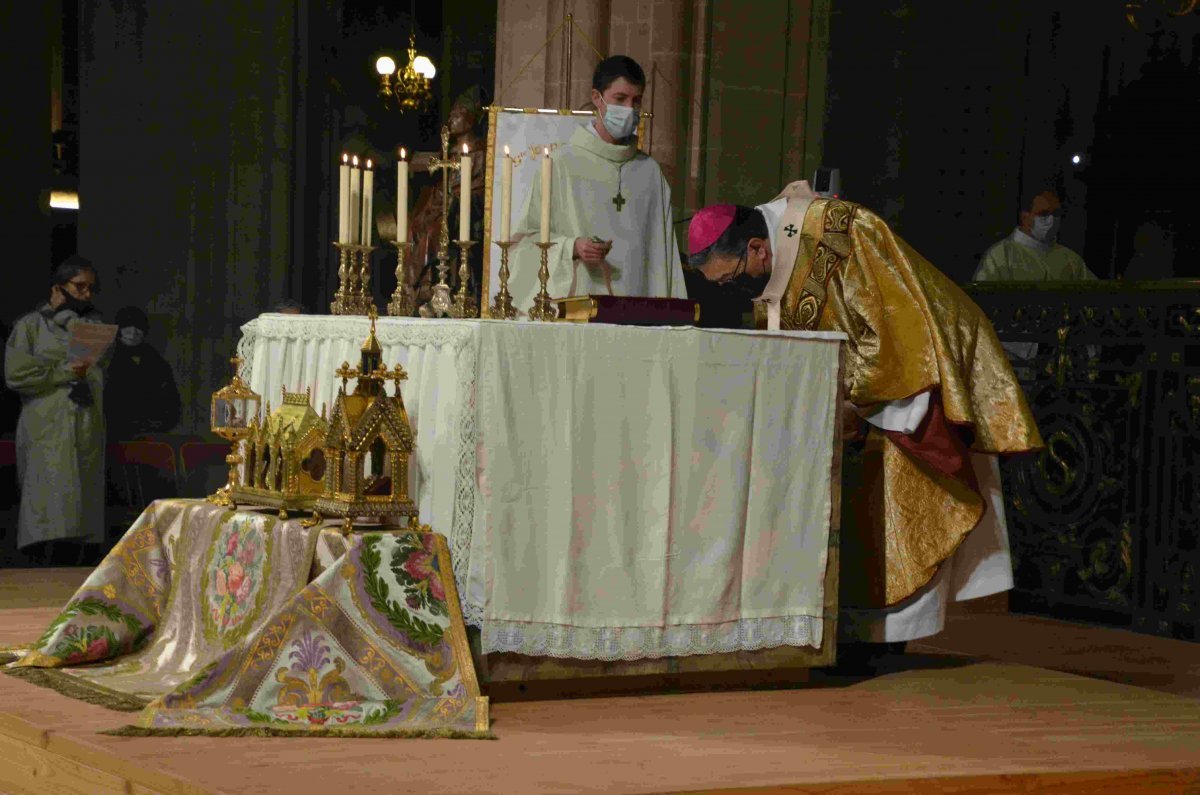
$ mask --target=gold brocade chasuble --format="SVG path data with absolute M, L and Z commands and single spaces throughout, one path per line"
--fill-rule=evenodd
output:
M 858 205 L 833 199 L 812 199 L 806 211 L 795 198 L 789 201 L 804 221 L 791 227 L 792 238 L 799 225 L 799 239 L 780 243 L 781 252 L 796 244 L 795 262 L 778 303 L 781 328 L 833 330 L 847 333 L 847 395 L 856 406 L 867 407 L 931 392 L 930 414 L 953 434 L 966 439 L 972 451 L 1003 454 L 1030 451 L 1043 446 L 1036 424 L 990 321 L 962 290 L 892 232 L 879 217 Z M 921 459 L 872 425 L 864 458 L 865 499 L 856 499 L 850 515 L 843 516 L 843 559 L 845 568 L 844 599 L 852 606 L 873 607 L 896 604 L 924 586 L 983 516 L 984 501 L 967 465 L 965 472 L 952 476 Z

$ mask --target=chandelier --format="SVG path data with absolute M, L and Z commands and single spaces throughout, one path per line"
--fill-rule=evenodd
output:
M 409 45 L 407 49 L 408 60 L 404 67 L 398 70 L 394 59 L 386 55 L 379 57 L 376 62 L 376 70 L 380 77 L 380 95 L 387 102 L 393 102 L 400 111 L 424 109 L 432 99 L 431 82 L 436 73 L 436 67 L 426 55 L 417 55 L 415 45 L 415 33 L 410 33 Z
M 1160 15 L 1164 10 L 1170 17 L 1182 17 L 1194 13 L 1200 5 L 1200 0 L 1176 0 L 1178 7 L 1174 8 L 1164 8 L 1167 4 L 1163 0 L 1159 0 L 1156 4 L 1159 8 L 1155 9 Z M 1125 3 L 1126 21 L 1136 31 L 1141 31 L 1138 15 L 1147 4 L 1147 0 L 1131 0 Z

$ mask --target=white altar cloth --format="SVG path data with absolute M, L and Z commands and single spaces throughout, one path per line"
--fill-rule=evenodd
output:
M 450 537 L 465 620 L 482 629 L 483 650 L 590 659 L 624 659 L 821 644 L 831 487 L 829 472 L 837 421 L 840 333 L 759 332 L 380 318 L 377 332 L 387 365 L 401 363 L 410 375 L 402 390 L 418 440 L 413 489 L 423 520 Z M 264 315 L 243 327 L 242 354 L 248 383 L 267 400 L 277 401 L 281 389 L 312 389 L 314 407 L 331 402 L 340 382 L 332 373 L 344 360 L 354 364 L 369 324 L 365 317 Z

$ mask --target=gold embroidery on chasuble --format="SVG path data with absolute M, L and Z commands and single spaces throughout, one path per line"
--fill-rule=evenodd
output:
M 806 215 L 797 256 L 796 268 L 781 301 L 780 328 L 794 330 L 816 330 L 825 305 L 829 281 L 848 258 L 851 250 L 851 241 L 848 233 L 855 211 L 855 205 L 835 200 L 815 200 Z

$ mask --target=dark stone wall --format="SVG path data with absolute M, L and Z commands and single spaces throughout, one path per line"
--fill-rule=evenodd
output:
M 883 0 L 877 3 L 834 3 L 831 24 L 824 163 L 841 168 L 847 197 L 875 209 L 921 252 L 954 278 L 968 280 L 984 250 L 1016 225 L 1021 192 L 1046 180 L 1056 183 L 1068 207 L 1060 241 L 1081 253 L 1101 278 L 1120 276 L 1130 265 L 1138 228 L 1150 221 L 1166 230 L 1170 245 L 1158 252 L 1160 276 L 1195 276 L 1200 270 L 1196 236 L 1189 219 L 1194 187 L 1184 181 L 1200 167 L 1194 132 L 1200 123 L 1200 14 L 1175 19 L 1166 15 L 1167 4 L 1144 3 L 1137 32 L 1128 24 L 1123 5 L 1070 0 L 1033 4 L 994 0 L 950 4 L 931 0 Z M 1078 167 L 1070 162 L 1075 152 L 1084 156 Z

